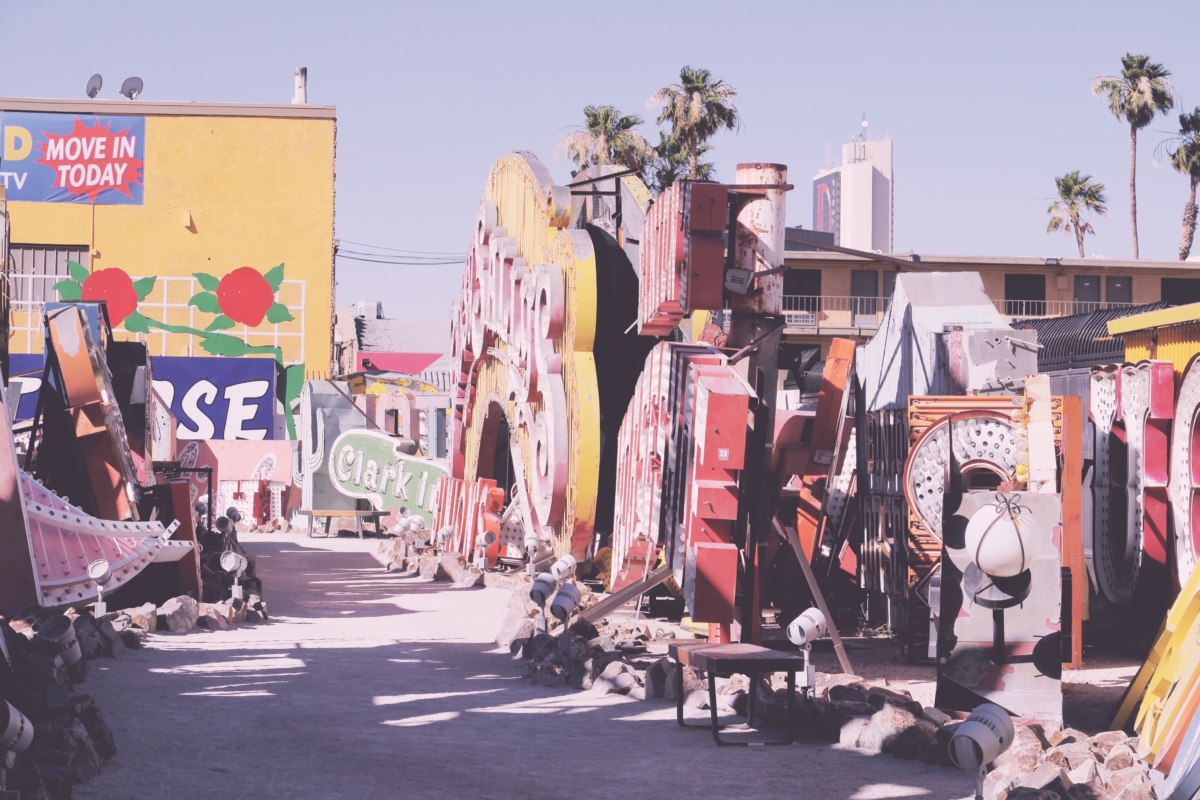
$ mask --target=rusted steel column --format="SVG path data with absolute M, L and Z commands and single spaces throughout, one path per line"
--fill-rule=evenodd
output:
M 743 526 L 746 570 L 742 604 L 742 640 L 759 644 L 761 569 L 766 568 L 757 557 L 757 546 L 768 539 L 776 499 L 771 471 L 778 378 L 778 358 L 782 329 L 783 273 L 779 272 L 759 278 L 757 274 L 784 266 L 786 203 L 786 165 L 747 162 L 738 165 L 736 174 L 737 194 L 732 266 L 755 274 L 746 294 L 731 293 L 732 318 L 728 346 L 742 348 L 766 335 L 748 357 L 747 378 L 758 396 L 753 430 L 747 441 L 746 463 L 741 483 L 739 524 Z M 749 186 L 773 187 L 759 190 Z

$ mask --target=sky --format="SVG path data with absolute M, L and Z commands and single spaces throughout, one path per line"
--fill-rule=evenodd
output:
M 656 142 L 655 111 L 645 106 L 653 91 L 676 80 L 683 64 L 707 68 L 738 90 L 742 127 L 713 139 L 717 178 L 730 180 L 741 161 L 770 161 L 789 165 L 788 224 L 812 226 L 811 176 L 859 130 L 864 111 L 870 136 L 894 138 L 894 248 L 924 254 L 1074 257 L 1074 238 L 1045 232 L 1054 176 L 1078 169 L 1107 185 L 1109 216 L 1097 220 L 1086 251 L 1110 258 L 1129 258 L 1129 132 L 1089 90 L 1095 75 L 1118 72 L 1124 52 L 1147 53 L 1170 69 L 1188 110 L 1200 104 L 1200 2 L 979 3 L 637 2 L 573 3 L 219 2 L 191 3 L 85 2 L 44 3 L 0 1 L 0 96 L 82 98 L 89 75 L 102 73 L 108 98 L 130 74 L 144 78 L 142 99 L 289 103 L 295 66 L 308 67 L 309 102 L 337 106 L 336 228 L 339 239 L 407 250 L 462 253 L 490 165 L 512 150 L 533 151 L 563 183 L 571 165 L 553 151 L 586 104 L 611 104 L 647 119 L 642 132 Z M 388 318 L 439 319 L 459 292 L 461 266 L 384 266 L 338 260 L 338 306 L 360 299 L 382 300 Z M 1177 127 L 1175 111 L 1141 131 L 1137 167 L 1141 257 L 1175 260 L 1188 181 L 1154 159 L 1155 146 Z

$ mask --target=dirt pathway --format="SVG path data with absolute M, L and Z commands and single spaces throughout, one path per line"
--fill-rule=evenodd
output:
M 98 781 L 75 790 L 84 800 L 218 798 L 224 800 L 524 797 L 837 798 L 960 798 L 970 794 L 971 784 L 953 769 L 855 753 L 810 740 L 791 747 L 717 748 L 705 731 L 677 729 L 672 705 L 532 686 L 522 680 L 523 665 L 496 651 L 492 639 L 508 599 L 502 591 L 487 589 L 453 591 L 438 584 L 388 575 L 368 553 L 375 542 L 246 535 L 246 546 L 257 558 L 273 622 L 226 631 L 152 635 L 145 650 L 129 652 L 120 662 L 94 662 L 84 689 L 97 697 L 115 734 L 120 754 Z

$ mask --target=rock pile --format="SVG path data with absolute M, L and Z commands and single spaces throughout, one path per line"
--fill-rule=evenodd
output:
M 197 530 L 197 540 L 201 548 L 200 557 L 202 592 L 202 601 L 210 603 L 215 603 L 231 598 L 235 576 L 221 567 L 220 560 L 225 551 L 231 550 L 247 558 L 248 566 L 237 581 L 246 594 L 262 595 L 262 584 L 255 571 L 256 567 L 255 560 L 241 547 L 232 524 L 223 517 L 218 521 L 225 520 L 225 530 L 207 530 L 202 524 Z
M 30 748 L 17 756 L 14 767 L 8 773 L 8 789 L 18 791 L 25 800 L 70 800 L 74 785 L 92 780 L 117 753 L 113 736 L 93 698 L 77 688 L 86 678 L 88 661 L 98 658 L 119 658 L 127 648 L 141 647 L 138 634 L 118 631 L 108 618 L 95 619 L 88 613 L 70 615 L 83 659 L 66 667 L 60 657 L 45 651 L 42 640 L 33 637 L 41 624 L 55 614 L 33 606 L 0 623 L 9 659 L 0 658 L 0 693 L 34 724 L 34 738 Z
M 524 677 L 541 686 L 566 686 L 601 694 L 618 694 L 641 700 L 676 702 L 678 664 L 653 645 L 655 639 L 690 638 L 688 633 L 666 622 L 606 621 L 599 628 L 578 620 L 565 638 L 538 630 L 535 624 L 539 611 L 524 591 L 517 590 L 495 641 L 528 662 Z M 1017 725 L 1014 745 L 997 759 L 985 782 L 985 800 L 1154 800 L 1149 766 L 1137 758 L 1137 741 L 1122 732 L 1105 732 L 1091 737 L 1074 729 L 1030 722 Z M 866 681 L 855 676 L 818 674 L 818 688 L 808 696 L 798 690 L 792 707 L 797 730 L 867 753 L 954 767 L 949 757 L 949 742 L 960 723 L 938 708 L 923 707 L 908 692 L 883 680 Z M 761 676 L 753 687 L 747 677 L 716 678 L 718 712 L 745 715 L 750 691 L 756 692 L 756 724 L 782 725 L 787 723 L 786 675 Z M 683 667 L 684 706 L 708 711 L 710 700 L 706 675 L 690 667 Z
M 421 538 L 419 533 L 407 530 L 391 538 L 381 541 L 376 555 L 385 565 L 389 572 L 398 572 L 406 576 L 419 577 L 437 581 L 450 581 L 455 588 L 468 588 L 484 584 L 484 574 L 459 554 L 436 551 Z
M 92 780 L 117 753 L 113 736 L 93 698 L 77 689 L 86 679 L 89 662 L 98 658 L 119 658 L 129 649 L 140 649 L 143 640 L 151 631 L 181 633 L 197 628 L 224 630 L 234 624 L 264 622 L 268 619 L 266 604 L 254 593 L 245 600 L 228 599 L 217 603 L 198 603 L 189 596 L 176 597 L 158 606 L 148 603 L 95 618 L 90 610 L 67 610 L 83 658 L 67 666 L 35 636 L 40 626 L 57 613 L 33 605 L 6 620 L 0 620 L 0 630 L 10 658 L 0 658 L 0 694 L 35 724 L 32 747 L 17 756 L 15 767 L 8 772 L 8 788 L 21 792 L 22 800 L 70 800 L 74 785 Z

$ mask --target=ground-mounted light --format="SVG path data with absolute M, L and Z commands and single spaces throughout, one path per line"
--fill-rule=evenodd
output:
M 232 598 L 239 600 L 243 599 L 243 589 L 239 582 L 240 577 L 248 567 L 249 563 L 246 557 L 232 550 L 228 550 L 221 554 L 220 562 L 221 568 L 234 575 L 234 583 L 232 587 Z
M 112 580 L 111 564 L 105 559 L 101 558 L 89 564 L 87 570 L 88 576 L 97 586 L 97 601 L 94 606 L 93 614 L 97 619 L 106 614 L 106 605 L 103 600 L 104 586 Z
M 948 754 L 954 764 L 974 777 L 976 787 L 975 796 L 977 800 L 982 800 L 986 766 L 1010 747 L 1015 739 L 1014 725 L 1008 713 L 998 705 L 986 703 L 977 707 L 956 730 L 949 744 Z

